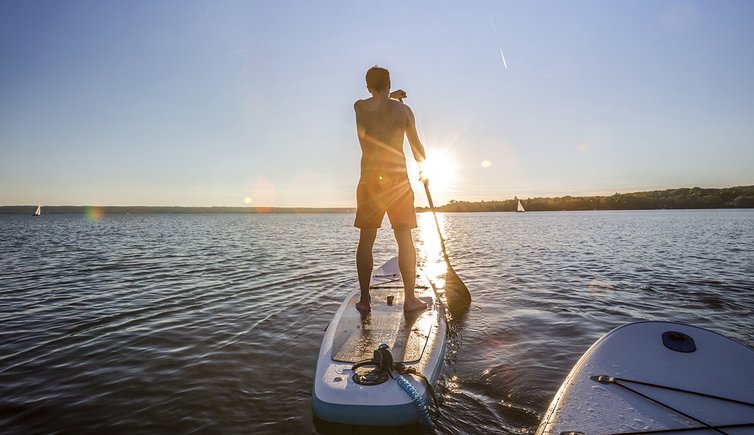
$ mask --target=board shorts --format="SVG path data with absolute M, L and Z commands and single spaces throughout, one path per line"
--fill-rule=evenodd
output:
M 397 174 L 395 175 L 386 175 L 362 176 L 357 189 L 357 211 L 354 226 L 361 229 L 379 229 L 386 212 L 394 230 L 411 229 L 418 227 L 414 205 L 414 194 L 406 174 Z

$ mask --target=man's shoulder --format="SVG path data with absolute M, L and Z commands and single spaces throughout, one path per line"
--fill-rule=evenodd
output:
M 389 112 L 398 112 L 410 114 L 411 110 L 407 105 L 400 101 L 393 99 L 389 99 L 386 106 L 382 106 L 381 110 L 386 110 Z M 371 98 L 356 100 L 354 104 L 354 110 L 359 111 L 361 110 L 372 111 L 378 108 L 375 104 L 374 98 L 369 97 Z
M 364 107 L 368 105 L 369 105 L 371 98 L 366 98 L 368 99 L 362 99 L 356 100 L 354 104 L 354 108 L 360 107 Z
M 397 105 L 398 105 L 397 110 L 401 110 L 404 113 L 409 117 L 413 117 L 413 113 L 410 107 L 406 104 L 402 102 L 395 100 L 394 100 Z
M 372 107 L 371 102 L 367 99 L 358 99 L 354 104 L 354 110 L 357 114 L 358 115 L 360 113 L 369 112 Z
M 404 107 L 408 107 L 404 103 L 398 100 L 394 99 L 390 99 L 389 102 L 390 100 L 391 107 L 396 108 L 400 108 L 402 111 Z

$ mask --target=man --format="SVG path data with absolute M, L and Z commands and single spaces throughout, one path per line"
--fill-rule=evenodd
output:
M 426 304 L 417 298 L 414 293 L 416 276 L 416 253 L 412 237 L 411 230 L 417 227 L 413 192 L 409 183 L 403 146 L 404 135 L 408 138 L 414 159 L 420 164 L 425 160 L 426 154 L 417 134 L 414 115 L 409 107 L 401 102 L 407 96 L 401 89 L 391 93 L 389 73 L 386 69 L 374 66 L 367 71 L 366 84 L 371 97 L 354 103 L 358 137 L 362 151 L 361 166 L 361 175 L 357 189 L 357 212 L 354 225 L 361 230 L 357 251 L 357 268 L 361 293 L 360 300 L 356 305 L 357 310 L 364 315 L 371 310 L 369 290 L 373 266 L 373 245 L 385 213 L 387 213 L 398 245 L 399 266 L 404 286 L 404 311 L 408 312 L 426 309 Z

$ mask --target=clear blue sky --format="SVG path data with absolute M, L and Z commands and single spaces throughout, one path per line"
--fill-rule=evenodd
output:
M 754 183 L 754 1 L 559 1 L 517 2 L 203 1 L 6 1 L 0 2 L 0 205 L 28 204 L 69 205 L 244 205 L 244 200 L 258 206 L 354 206 L 360 152 L 354 128 L 353 101 L 367 96 L 363 75 L 375 63 L 391 69 L 393 86 L 407 90 L 424 145 L 432 152 L 449 155 L 453 175 L 433 183 L 436 202 L 542 196 L 597 194 L 680 187 L 721 187 Z

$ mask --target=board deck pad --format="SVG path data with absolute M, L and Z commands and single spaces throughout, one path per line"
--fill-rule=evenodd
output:
M 416 296 L 429 305 L 424 311 L 404 315 L 403 308 L 404 296 L 402 287 L 393 285 L 388 288 L 381 288 L 378 284 L 370 290 L 372 311 L 363 318 L 354 306 L 359 300 L 358 292 L 350 299 L 346 310 L 337 326 L 333 342 L 332 360 L 353 363 L 373 357 L 373 351 L 383 343 L 388 345 L 395 361 L 407 363 L 419 361 L 423 352 L 437 313 L 431 296 L 423 296 L 421 289 L 417 288 Z M 387 296 L 394 296 L 393 306 L 387 304 Z

